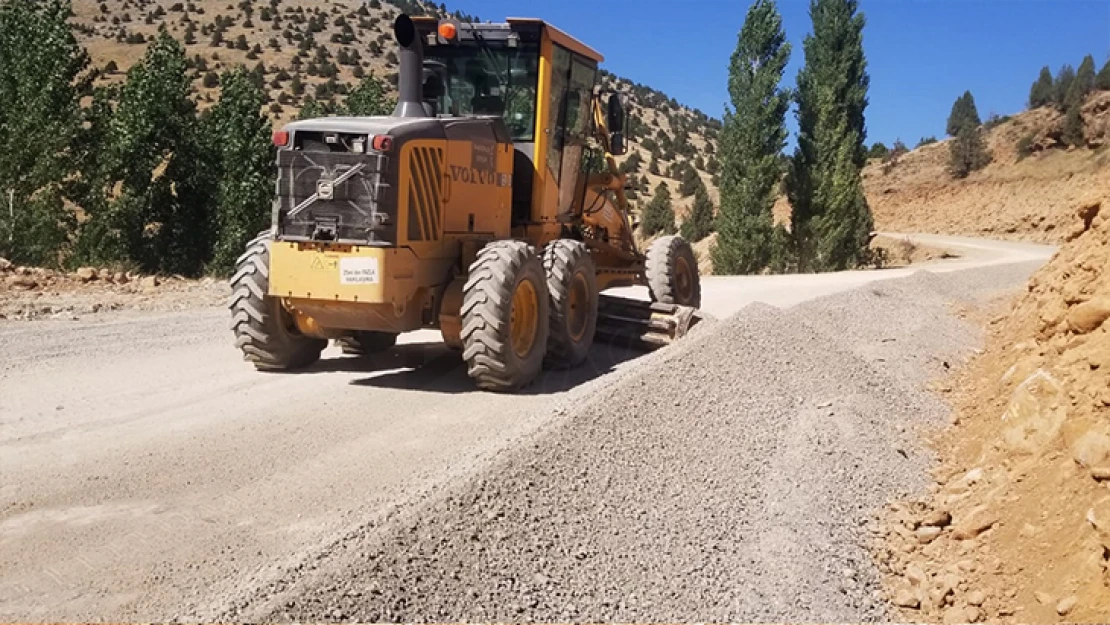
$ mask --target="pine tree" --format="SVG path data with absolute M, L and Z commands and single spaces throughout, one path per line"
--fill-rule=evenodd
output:
M 694 195 L 699 187 L 703 184 L 696 170 L 687 162 L 682 166 L 680 176 L 680 185 L 679 192 L 682 197 L 688 197 Z
M 713 232 L 713 206 L 708 196 L 708 192 L 704 184 L 700 180 L 694 195 L 694 201 L 689 214 L 682 224 L 680 231 L 683 238 L 690 242 L 698 242 Z
M 1048 66 L 1044 66 L 1041 70 L 1038 79 L 1032 86 L 1030 90 L 1029 101 L 1029 107 L 1033 109 L 1048 105 L 1053 102 L 1053 79 L 1051 71 Z
M 1096 79 L 1096 66 L 1092 55 L 1086 55 L 1076 71 L 1075 85 L 1078 90 L 1078 98 L 1082 100 L 1095 89 Z
M 0 207 L 0 255 L 19 263 L 54 265 L 74 220 L 63 203 L 82 156 L 74 142 L 81 133 L 80 97 L 89 90 L 88 76 L 82 74 L 89 67 L 89 58 L 78 44 L 67 22 L 71 14 L 70 3 L 64 0 L 8 0 L 0 5 Z
M 1081 113 L 1081 108 L 1080 101 L 1073 99 L 1068 106 L 1065 115 L 1063 129 L 1061 136 L 1061 140 L 1065 145 L 1073 147 L 1079 147 L 1085 144 L 1084 133 L 1084 122 Z
M 656 187 L 654 197 L 644 209 L 640 226 L 643 236 L 649 237 L 659 233 L 671 234 L 675 232 L 675 218 L 670 191 L 665 183 L 661 183 Z
M 782 173 L 779 157 L 786 144 L 787 132 L 784 120 L 792 95 L 780 85 L 792 49 L 784 34 L 781 17 L 773 0 L 756 0 L 749 9 L 730 62 L 729 88 L 732 109 L 726 111 L 720 143 L 721 206 L 717 222 L 718 239 L 711 252 L 715 272 L 725 274 L 760 272 L 777 252 L 772 249 L 773 207 Z
M 1099 72 L 1096 77 L 1096 88 L 1102 90 L 1110 90 L 1110 58 L 1107 61 Z
M 212 156 L 219 160 L 215 210 L 216 238 L 212 268 L 224 272 L 231 271 L 246 242 L 267 224 L 270 214 L 270 201 L 273 190 L 273 175 L 274 149 L 271 143 L 271 124 L 260 112 L 263 102 L 263 93 L 253 83 L 248 73 L 241 67 L 222 75 L 221 98 L 204 122 L 204 129 L 217 153 Z
M 865 19 L 858 11 L 858 0 L 811 0 L 810 11 L 814 32 L 804 40 L 805 65 L 798 75 L 797 112 L 799 126 L 798 143 L 786 183 L 792 208 L 792 231 L 799 268 L 804 271 L 838 270 L 858 265 L 868 257 L 873 218 L 863 191 L 861 171 L 866 161 L 864 114 L 869 84 L 863 47 L 862 35 Z
M 390 115 L 396 104 L 388 97 L 385 85 L 371 73 L 363 79 L 355 90 L 350 93 L 345 103 L 345 114 L 355 116 L 379 116 Z
M 965 178 L 973 171 L 980 169 L 990 163 L 990 156 L 988 152 L 979 127 L 968 124 L 960 128 L 956 137 L 949 145 L 950 157 L 948 169 L 950 174 L 956 178 Z
M 965 93 L 954 102 L 946 126 L 946 131 L 949 135 L 954 137 L 958 135 L 961 129 L 967 126 L 975 128 L 981 125 L 981 120 L 973 97 L 970 91 L 965 91 Z
M 1065 64 L 1059 71 L 1054 81 L 1053 94 L 1053 101 L 1061 110 L 1066 109 L 1067 105 L 1067 96 L 1075 79 L 1076 75 L 1074 68 L 1070 65 Z

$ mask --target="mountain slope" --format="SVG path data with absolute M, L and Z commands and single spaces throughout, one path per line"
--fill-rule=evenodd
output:
M 342 101 L 347 91 L 371 73 L 395 85 L 398 67 L 390 27 L 399 11 L 445 15 L 443 7 L 411 0 L 272 0 L 268 2 L 197 0 L 74 0 L 74 25 L 96 68 L 104 70 L 98 84 L 122 83 L 126 70 L 143 56 L 147 41 L 163 27 L 186 46 L 199 107 L 207 107 L 219 96 L 218 73 L 241 64 L 256 71 L 269 99 L 265 109 L 277 126 L 294 119 L 309 97 L 330 106 Z M 628 94 L 631 105 L 632 131 L 630 177 L 634 182 L 633 203 L 650 194 L 659 182 L 667 182 L 676 198 L 685 162 L 695 167 L 716 198 L 712 175 L 719 121 L 682 105 L 669 96 L 603 71 L 602 86 Z M 649 173 L 648 168 L 653 153 L 658 157 L 660 174 Z M 693 197 L 677 200 L 679 214 Z

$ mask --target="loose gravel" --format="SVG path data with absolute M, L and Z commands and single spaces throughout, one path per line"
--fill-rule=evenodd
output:
M 787 311 L 755 304 L 664 352 L 570 412 L 560 424 L 426 503 L 332 549 L 313 572 L 300 573 L 270 589 L 274 594 L 225 616 L 237 620 L 290 621 L 733 621 L 869 621 L 889 618 L 869 555 L 867 523 L 889 498 L 923 488 L 930 456 L 917 446 L 915 428 L 942 424 L 948 411 L 923 385 L 976 347 L 979 331 L 953 314 L 953 307 L 1019 284 L 1034 266 L 997 267 L 941 276 L 923 273 L 816 300 Z

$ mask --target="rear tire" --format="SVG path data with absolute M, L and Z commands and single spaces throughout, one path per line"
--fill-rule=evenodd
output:
M 541 370 L 547 346 L 549 325 L 549 301 L 542 264 L 531 246 L 519 241 L 496 241 L 483 248 L 470 268 L 463 292 L 462 323 L 463 358 L 468 366 L 468 373 L 480 389 L 502 392 L 516 390 L 533 381 Z
M 562 369 L 574 367 L 586 360 L 595 337 L 598 312 L 598 294 L 595 264 L 587 246 L 581 242 L 567 239 L 560 239 L 551 242 L 544 248 L 543 261 L 550 303 L 550 326 L 545 363 L 549 368 Z
M 343 353 L 348 355 L 369 356 L 387 351 L 396 345 L 398 334 L 388 332 L 366 331 L 359 331 L 350 336 L 341 338 L 336 340 Z
M 232 295 L 229 301 L 232 318 L 231 326 L 236 338 L 236 346 L 242 351 L 245 360 L 251 361 L 258 370 L 273 371 L 297 369 L 309 366 L 318 360 L 328 341 L 304 336 L 297 331 L 291 315 L 285 310 L 279 298 L 268 296 L 269 254 L 269 232 L 248 243 L 246 252 L 238 259 L 235 273 L 231 280 Z
M 647 253 L 646 268 L 646 277 L 653 302 L 694 307 L 699 308 L 701 304 L 700 277 L 696 257 L 690 244 L 678 236 L 671 235 L 659 238 L 652 244 Z

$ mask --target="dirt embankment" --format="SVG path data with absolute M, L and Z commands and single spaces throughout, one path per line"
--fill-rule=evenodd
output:
M 923 146 L 898 158 L 896 162 L 884 164 L 875 159 L 863 172 L 865 188 L 878 230 L 900 232 L 923 232 L 1054 243 L 1063 242 L 1069 230 L 1075 205 L 1091 195 L 1110 196 L 1110 91 L 1093 94 L 1082 109 L 1087 147 L 1065 150 L 1060 142 L 1064 116 L 1050 106 L 1023 112 L 987 130 L 987 143 L 993 155 L 992 164 L 960 181 L 947 174 L 948 140 Z M 1024 158 L 1020 152 L 1023 143 L 1028 144 Z
M 84 267 L 70 274 L 45 268 L 16 266 L 0 257 L 0 321 L 30 320 L 48 318 L 77 320 L 86 316 L 115 311 L 170 311 L 202 306 L 219 305 L 225 301 L 230 292 L 225 281 L 212 279 L 190 280 L 179 277 L 147 276 L 126 272 Z
M 924 499 L 896 504 L 884 529 L 885 543 L 877 557 L 887 572 L 889 593 L 907 620 L 957 622 L 984 620 L 1007 622 L 1104 622 L 1110 612 L 1110 416 L 1110 326 L 1104 322 L 1110 315 L 1110 196 L 1081 203 L 1058 254 L 1030 280 L 1027 291 L 1003 314 L 992 319 L 986 351 L 961 375 L 954 394 L 955 426 L 936 436 L 933 442 L 942 462 L 934 471 L 935 483 Z

